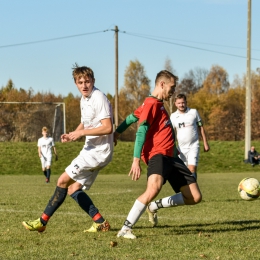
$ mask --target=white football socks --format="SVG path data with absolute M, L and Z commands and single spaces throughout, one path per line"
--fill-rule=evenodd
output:
M 181 206 L 185 205 L 182 193 L 178 193 L 172 196 L 168 197 L 158 200 L 151 202 L 149 206 L 149 210 L 152 212 L 156 212 L 158 209 L 163 208 L 179 206 Z
M 124 225 L 122 228 L 122 230 L 124 229 L 128 229 L 132 227 L 138 220 L 140 217 L 144 212 L 146 208 L 146 205 L 137 200 L 136 200 L 133 206 L 128 215 Z

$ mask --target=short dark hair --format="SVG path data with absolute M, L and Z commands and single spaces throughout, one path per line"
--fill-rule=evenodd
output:
M 156 85 L 158 81 L 162 79 L 160 78 L 164 78 L 163 77 L 169 80 L 171 80 L 171 78 L 174 78 L 176 84 L 178 80 L 178 77 L 176 76 L 172 73 L 167 70 L 163 70 L 161 71 L 157 74 L 155 81 L 155 83 Z
M 77 79 L 81 77 L 88 77 L 94 80 L 95 80 L 94 75 L 94 73 L 92 69 L 88 67 L 84 66 L 80 67 L 77 63 L 74 63 L 73 68 L 72 67 L 73 71 L 72 73 L 75 83 Z
M 175 97 L 175 101 L 178 99 L 185 99 L 183 100 L 187 101 L 186 95 L 184 94 L 179 94 Z

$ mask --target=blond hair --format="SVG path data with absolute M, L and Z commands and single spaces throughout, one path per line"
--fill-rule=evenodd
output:
M 88 77 L 90 78 L 94 81 L 95 80 L 94 75 L 94 73 L 91 68 L 85 66 L 79 67 L 77 63 L 75 63 L 72 69 L 73 69 L 73 70 L 72 74 L 75 82 L 76 82 L 76 80 L 82 77 L 84 78 Z
M 47 132 L 48 134 L 48 128 L 47 127 L 43 127 L 42 130 L 42 132 Z

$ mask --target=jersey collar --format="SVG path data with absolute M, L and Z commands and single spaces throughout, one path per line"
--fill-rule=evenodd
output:
M 162 99 L 158 99 L 158 98 L 150 94 L 151 95 L 147 96 L 158 100 L 163 102 L 163 100 Z
M 92 96 L 92 95 L 97 88 L 94 86 L 92 90 L 92 91 L 89 96 L 85 98 L 82 96 L 82 99 L 86 101 L 89 101 Z

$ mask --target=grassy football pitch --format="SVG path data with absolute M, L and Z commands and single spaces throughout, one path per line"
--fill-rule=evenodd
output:
M 100 174 L 91 189 L 88 193 L 104 216 L 110 223 L 112 228 L 110 232 L 92 233 L 83 233 L 83 230 L 89 228 L 93 222 L 89 218 L 69 196 L 48 223 L 46 231 L 40 234 L 26 230 L 20 223 L 24 220 L 35 219 L 40 216 L 54 190 L 58 175 L 53 175 L 50 184 L 45 184 L 42 175 L 0 175 L 0 260 L 15 259 L 19 260 L 40 259 L 66 259 L 121 260 L 126 259 L 136 260 L 165 259 L 169 260 L 206 259 L 246 259 L 260 259 L 260 198 L 250 202 L 241 200 L 237 191 L 237 184 L 245 177 L 254 177 L 259 179 L 259 172 L 243 173 L 201 173 L 198 180 L 203 196 L 203 200 L 199 205 L 178 207 L 163 209 L 158 212 L 159 225 L 152 229 L 145 212 L 134 227 L 134 234 L 138 236 L 136 240 L 127 240 L 116 236 L 136 198 L 144 191 L 146 183 L 145 170 L 140 180 L 134 182 L 125 174 Z M 158 198 L 174 194 L 169 185 L 165 184 Z
M 116 236 L 136 198 L 146 189 L 146 167 L 142 164 L 143 171 L 141 179 L 133 183 L 127 175 L 132 164 L 133 142 L 119 142 L 115 148 L 112 162 L 101 171 L 96 181 L 88 193 L 104 217 L 110 222 L 112 229 L 108 232 L 88 234 L 82 232 L 91 226 L 92 221 L 71 198 L 67 197 L 65 201 L 50 220 L 45 232 L 40 234 L 26 230 L 20 223 L 25 220 L 36 219 L 41 215 L 54 191 L 57 179 L 71 160 L 78 154 L 84 143 L 76 142 L 66 144 L 56 143 L 59 158 L 58 162 L 53 162 L 52 169 L 51 184 L 45 184 L 37 151 L 37 143 L 24 143 L 0 142 L 0 260 L 16 259 L 21 260 L 37 259 L 44 260 L 56 259 L 131 260 L 155 260 L 232 259 L 237 260 L 260 259 L 260 198 L 250 202 L 241 200 L 237 191 L 238 184 L 244 177 L 252 177 L 260 179 L 260 166 L 253 167 L 243 162 L 244 152 L 244 142 L 223 142 L 215 141 L 210 143 L 211 150 L 207 153 L 201 152 L 198 175 L 198 180 L 203 196 L 203 200 L 199 205 L 178 207 L 163 209 L 158 212 L 159 226 L 152 229 L 145 212 L 134 228 L 135 240 L 125 240 Z M 165 184 L 158 198 L 169 196 L 174 194 L 169 185 Z M 257 149 L 260 145 L 260 141 L 252 143 Z

